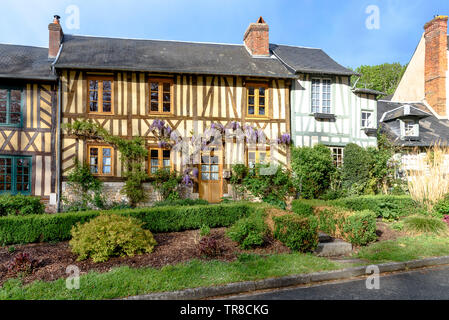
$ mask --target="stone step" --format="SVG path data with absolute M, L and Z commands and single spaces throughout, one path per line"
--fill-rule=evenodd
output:
M 331 242 L 327 242 L 319 243 L 317 248 L 314 253 L 318 256 L 325 257 L 329 257 L 342 256 L 350 254 L 352 251 L 352 244 L 346 242 L 342 240 L 336 239 L 335 240 Z

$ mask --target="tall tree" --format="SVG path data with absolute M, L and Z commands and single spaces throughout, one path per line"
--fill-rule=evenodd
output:
M 407 65 L 402 65 L 399 63 L 383 63 L 385 64 L 371 66 L 363 65 L 353 70 L 357 73 L 362 75 L 357 83 L 356 87 L 361 88 L 366 88 L 375 90 L 383 92 L 388 95 L 393 94 L 397 87 L 406 69 Z M 353 76 L 351 80 L 352 84 L 356 83 L 358 76 Z

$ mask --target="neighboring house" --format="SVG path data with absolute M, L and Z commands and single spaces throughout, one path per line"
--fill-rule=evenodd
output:
M 57 118 L 56 101 L 56 91 L 57 79 L 52 70 L 52 61 L 48 55 L 48 49 L 44 48 L 0 44 L 0 193 L 21 194 L 38 196 L 51 205 L 55 205 L 57 188 L 56 129 Z
M 352 88 L 350 84 L 350 77 L 356 74 L 352 71 L 341 66 L 320 49 L 278 45 L 271 46 L 274 53 L 299 78 L 292 83 L 291 98 L 292 135 L 295 146 L 312 146 L 318 143 L 324 144 L 330 147 L 336 164 L 340 165 L 343 160 L 343 150 L 345 145 L 349 143 L 355 143 L 363 147 L 376 146 L 377 142 L 376 134 L 377 122 L 377 104 L 376 97 L 384 93 L 368 89 Z
M 424 29 L 425 30 L 401 80 L 391 100 L 384 99 L 379 101 L 378 108 L 378 120 L 382 130 L 396 146 L 401 147 L 403 152 L 402 161 L 407 168 L 414 168 L 411 164 L 416 154 L 422 153 L 425 149 L 436 144 L 449 145 L 449 129 L 448 110 L 449 102 L 447 98 L 449 91 L 447 79 L 448 67 L 448 55 L 447 16 L 435 16 L 434 19 L 425 24 Z
M 140 40 L 64 35 L 57 18 L 50 26 L 50 30 L 59 29 L 59 33 L 50 33 L 50 45 L 61 48 L 55 67 L 61 81 L 62 101 L 62 123 L 70 123 L 78 119 L 91 119 L 115 135 L 128 138 L 142 135 L 150 152 L 146 166 L 150 175 L 159 168 L 170 168 L 182 173 L 186 167 L 178 151 L 160 146 L 150 127 L 155 119 L 161 119 L 184 138 L 191 138 L 193 134 L 203 134 L 211 125 L 228 127 L 237 121 L 241 127 L 249 125 L 265 134 L 268 143 L 254 147 L 239 144 L 232 138 L 214 149 L 202 151 L 201 163 L 197 165 L 199 172 L 192 195 L 216 203 L 229 192 L 227 180 L 232 164 L 262 162 L 269 160 L 287 166 L 289 154 L 288 147 L 271 149 L 269 141 L 275 141 L 285 133 L 290 133 L 290 85 L 295 76 L 274 56 L 269 48 L 269 26 L 261 19 L 249 26 L 244 36 L 244 44 L 239 45 L 149 40 Z M 120 200 L 123 196 L 119 192 L 123 184 L 123 168 L 118 152 L 106 144 L 80 140 L 76 137 L 62 134 L 61 176 L 65 182 L 68 172 L 74 167 L 76 159 L 89 164 L 94 174 L 104 181 L 109 199 Z M 63 193 L 67 186 L 63 183 Z

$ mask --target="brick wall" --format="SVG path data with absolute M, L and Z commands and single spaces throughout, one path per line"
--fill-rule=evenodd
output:
M 269 56 L 269 27 L 261 17 L 257 23 L 251 23 L 244 35 L 244 41 L 245 45 L 251 53 L 252 55 L 263 56 Z

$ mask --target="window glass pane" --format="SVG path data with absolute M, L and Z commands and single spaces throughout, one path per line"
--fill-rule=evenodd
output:
M 202 180 L 206 181 L 209 180 L 210 180 L 210 175 L 209 173 L 205 173 L 203 172 L 201 176 Z
M 103 112 L 111 112 L 111 104 L 110 102 L 108 103 L 103 103 Z
M 211 180 L 215 181 L 219 180 L 219 174 L 217 173 L 211 173 Z
M 170 112 L 171 108 L 170 103 L 163 103 L 163 112 Z
M 96 80 L 90 80 L 89 83 L 89 89 L 92 90 L 98 90 L 98 81 Z
M 150 90 L 153 91 L 158 91 L 159 87 L 158 83 L 156 83 L 152 82 L 151 84 L 150 82 Z
M 265 106 L 265 97 L 259 97 L 259 106 Z
M 211 165 L 211 167 L 210 171 L 213 172 L 219 172 L 219 166 L 217 165 Z
M 254 110 L 255 110 L 254 106 L 249 106 L 248 109 L 248 114 L 253 115 L 254 115 Z
M 164 93 L 163 96 L 163 102 L 170 102 L 170 94 L 168 93 Z
M 104 164 L 103 169 L 103 174 L 111 174 L 111 166 L 105 166 Z
M 259 115 L 265 115 L 265 107 L 259 107 Z
M 170 150 L 163 150 L 163 158 L 170 158 Z
M 256 156 L 255 152 L 249 152 L 248 154 L 248 158 L 250 161 L 254 161 L 256 160 Z
M 6 100 L 8 95 L 8 90 L 4 89 L 0 89 L 0 100 Z
M 255 100 L 254 96 L 249 96 L 248 99 L 248 103 L 250 106 L 255 104 Z
M 98 110 L 98 106 L 97 102 L 90 102 L 90 111 L 93 112 L 97 112 Z
M 248 95 L 254 95 L 255 93 L 255 88 L 253 87 L 248 87 Z
M 209 156 L 202 156 L 202 163 L 207 164 L 211 162 L 209 162 L 210 160 Z
M 168 159 L 164 159 L 163 162 L 163 167 L 170 167 L 170 160 Z
M 103 101 L 106 102 L 111 102 L 112 98 L 112 93 L 109 91 L 104 91 L 103 94 Z
M 219 162 L 219 160 L 218 156 L 215 156 L 211 157 L 211 163 L 214 164 L 218 164 Z
M 158 158 L 159 156 L 159 151 L 156 149 L 152 149 L 151 152 L 151 158 Z
M 151 171 L 150 169 L 151 174 L 153 174 L 157 172 L 158 168 L 159 167 L 151 167 Z
M 151 167 L 158 167 L 159 165 L 159 160 L 157 159 L 151 159 Z
M 264 87 L 260 87 L 259 90 L 259 96 L 265 96 L 265 88 Z
M 208 172 L 210 170 L 209 165 L 202 165 L 201 167 L 201 171 L 204 172 Z
M 11 101 L 16 102 L 18 102 L 20 105 L 21 97 L 21 91 L 19 90 L 11 90 Z
M 111 91 L 112 89 L 112 85 L 111 81 L 103 81 L 103 91 Z
M 164 83 L 163 85 L 163 89 L 164 93 L 166 92 L 170 93 L 170 83 Z
M 157 102 L 151 102 L 151 111 L 157 112 L 158 110 L 158 106 L 159 106 Z

